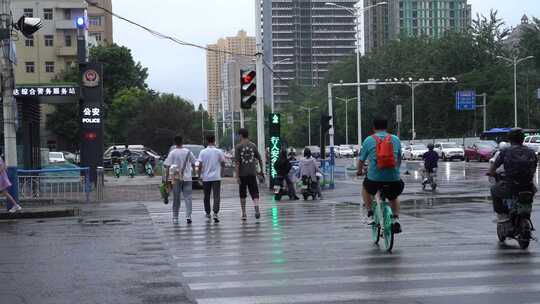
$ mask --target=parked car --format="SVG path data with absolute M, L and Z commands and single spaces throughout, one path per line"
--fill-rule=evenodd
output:
M 435 144 L 435 150 L 443 161 L 458 159 L 463 161 L 465 159 L 464 150 L 463 148 L 455 143 L 451 142 L 441 142 Z
M 65 157 L 63 152 L 49 152 L 48 158 L 50 164 L 59 163 L 65 163 L 66 161 Z
M 422 160 L 423 155 L 428 151 L 427 146 L 423 144 L 415 144 L 405 149 L 404 154 L 404 159 L 409 160 Z
M 75 164 L 79 163 L 80 159 L 80 156 L 77 154 L 69 152 L 62 152 L 64 155 L 65 160 L 74 164 Z
M 311 151 L 313 157 L 316 158 L 320 158 L 321 156 L 321 151 L 320 147 L 316 146 L 306 146 L 307 149 L 308 147 Z M 302 151 L 302 155 L 303 157 L 303 153 Z
M 410 144 L 404 143 L 402 141 L 401 146 L 401 153 L 402 159 L 405 159 L 405 152 L 409 147 L 410 149 Z
M 185 148 L 191 151 L 195 157 L 196 160 L 195 169 L 192 173 L 193 188 L 202 188 L 203 184 L 202 183 L 202 177 L 201 179 L 199 168 L 200 168 L 200 164 L 198 160 L 200 152 L 205 148 L 204 146 L 200 145 L 195 145 L 190 144 L 186 145 L 183 145 L 183 148 Z
M 540 136 L 536 135 L 532 136 L 527 136 L 524 141 L 524 145 L 534 150 L 539 157 L 540 153 Z
M 337 148 L 339 148 L 336 152 L 336 153 L 338 156 L 339 157 L 354 157 L 354 152 L 351 146 L 347 145 L 341 145 Z
M 480 162 L 483 161 L 488 162 L 493 155 L 497 149 L 497 143 L 493 141 L 478 141 L 473 144 L 465 149 L 465 161 L 476 160 Z

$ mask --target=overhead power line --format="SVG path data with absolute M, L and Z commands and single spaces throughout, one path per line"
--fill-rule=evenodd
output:
M 169 40 L 177 44 L 184 46 L 193 47 L 207 51 L 219 53 L 223 53 L 231 55 L 251 57 L 255 57 L 257 54 L 246 54 L 236 53 L 224 50 L 211 48 L 193 43 L 180 40 L 180 39 L 164 34 L 124 17 L 117 14 L 101 6 L 96 3 L 91 2 L 90 0 L 86 0 L 88 5 L 96 7 L 113 16 L 117 18 L 133 25 L 142 29 L 159 38 Z

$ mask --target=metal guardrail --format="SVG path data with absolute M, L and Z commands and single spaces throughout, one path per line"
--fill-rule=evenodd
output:
M 90 168 L 70 168 L 68 169 L 23 170 L 18 170 L 19 197 L 23 200 L 62 200 L 90 202 L 90 196 L 93 189 L 90 179 Z M 99 196 L 95 198 L 98 200 Z

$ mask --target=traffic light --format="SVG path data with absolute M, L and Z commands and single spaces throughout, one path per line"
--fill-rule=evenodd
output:
M 29 38 L 43 26 L 43 24 L 40 18 L 34 18 L 23 16 L 22 16 L 15 25 L 14 27 L 22 33 L 25 37 Z
M 332 125 L 330 125 L 330 121 L 332 120 L 332 116 L 323 115 L 322 117 L 321 115 L 321 130 L 322 134 L 326 134 L 332 127 Z
M 321 116 L 320 126 L 321 134 L 320 138 L 321 158 L 324 159 L 326 158 L 325 150 L 326 146 L 326 136 L 329 131 L 332 127 L 332 125 L 330 125 L 330 121 L 332 120 L 332 116 L 324 115 Z
M 241 109 L 251 109 L 251 106 L 255 103 L 257 99 L 256 92 L 257 89 L 256 84 L 256 70 L 240 70 L 240 74 L 241 78 L 240 80 L 241 86 L 240 91 L 241 89 Z

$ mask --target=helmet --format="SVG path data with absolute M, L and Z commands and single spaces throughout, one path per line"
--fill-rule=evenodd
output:
M 499 150 L 502 150 L 509 147 L 511 145 L 507 142 L 503 141 L 501 141 L 498 146 Z
M 429 150 L 433 150 L 434 148 L 434 144 L 433 143 L 429 143 L 427 146 L 427 147 Z
M 519 128 L 512 128 L 508 134 L 508 140 L 512 143 L 518 144 L 522 144 L 525 138 L 525 133 L 524 135 L 523 129 Z

